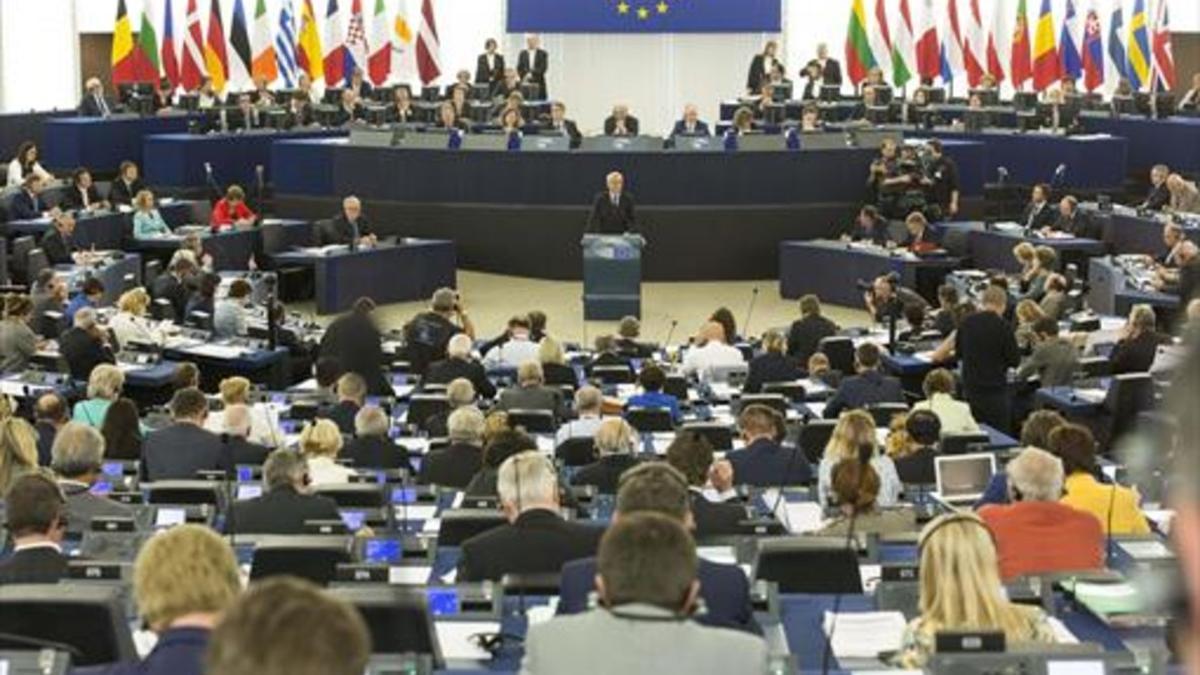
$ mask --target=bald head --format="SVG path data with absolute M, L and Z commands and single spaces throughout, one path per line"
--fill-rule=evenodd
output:
M 725 331 L 721 324 L 714 321 L 710 321 L 705 323 L 701 328 L 698 336 L 702 342 L 718 342 L 723 343 L 725 340 Z

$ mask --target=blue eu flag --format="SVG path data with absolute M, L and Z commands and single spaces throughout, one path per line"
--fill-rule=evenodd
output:
M 507 32 L 593 33 L 616 32 L 638 33 L 707 32 L 779 32 L 781 28 L 781 0 L 508 0 Z

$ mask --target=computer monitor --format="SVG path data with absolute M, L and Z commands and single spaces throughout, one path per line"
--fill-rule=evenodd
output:
M 432 656 L 436 668 L 440 669 L 445 667 L 433 620 L 430 601 L 424 588 L 383 587 L 376 585 L 364 586 L 339 586 L 328 591 L 335 597 L 354 606 L 361 614 L 370 632 L 372 643 L 372 654 L 418 654 Z M 441 598 L 437 602 L 445 604 L 448 600 Z
M 138 656 L 120 598 L 120 590 L 112 586 L 84 585 L 65 582 L 57 585 L 9 585 L 0 587 L 0 649 L 28 649 L 31 643 L 40 641 L 61 644 L 73 653 L 72 662 L 76 667 L 137 660 Z
M 786 150 L 786 137 L 779 134 L 748 134 L 737 137 L 737 148 L 739 152 L 774 152 Z
M 861 594 L 863 590 L 857 547 L 848 545 L 844 537 L 787 537 L 762 539 L 757 541 L 758 548 L 753 567 L 752 579 L 777 582 L 781 593 L 834 594 Z
M 935 470 L 936 494 L 941 500 L 951 504 L 972 504 L 982 496 L 996 470 L 996 456 L 991 453 L 975 453 L 965 455 L 941 456 L 935 457 Z
M 838 101 L 841 97 L 840 93 L 841 89 L 841 85 L 821 85 L 819 97 L 821 101 L 834 102 Z
M 990 126 L 990 114 L 988 111 L 979 109 L 968 109 L 963 116 L 963 129 L 969 132 L 980 132 Z
M 298 536 L 265 537 L 254 547 L 250 576 L 251 580 L 283 575 L 297 576 L 323 586 L 334 579 L 337 564 L 351 562 L 351 538 L 347 536 Z
M 871 87 L 875 92 L 875 99 L 876 105 L 885 106 L 891 102 L 894 94 L 893 90 L 890 86 L 884 85 L 874 85 Z

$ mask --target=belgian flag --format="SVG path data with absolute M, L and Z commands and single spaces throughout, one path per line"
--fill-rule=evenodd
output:
M 128 17 L 125 0 L 119 0 L 116 21 L 114 29 L 111 56 L 111 62 L 112 80 L 114 84 L 132 83 L 137 80 L 138 69 L 136 63 L 140 51 L 135 46 L 130 22 Z

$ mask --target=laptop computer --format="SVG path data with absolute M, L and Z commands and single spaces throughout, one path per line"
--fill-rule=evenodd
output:
M 936 489 L 934 497 L 951 506 L 962 506 L 972 504 L 982 496 L 996 470 L 996 456 L 991 453 L 974 453 L 965 455 L 941 456 L 935 458 L 935 471 Z

